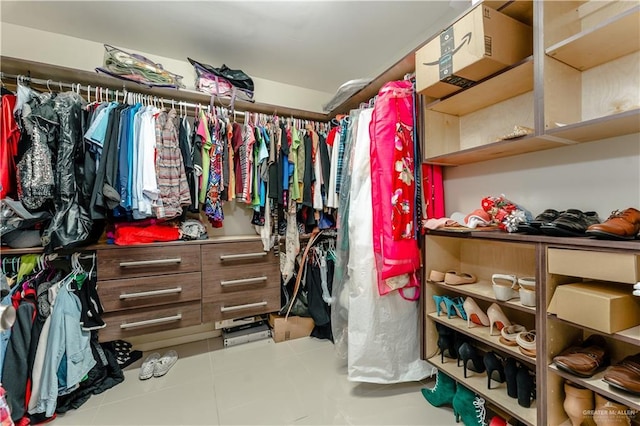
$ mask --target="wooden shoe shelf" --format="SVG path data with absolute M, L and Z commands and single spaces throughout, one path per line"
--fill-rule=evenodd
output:
M 632 288 L 632 282 L 640 281 L 640 241 L 624 242 L 598 240 L 586 238 L 564 238 L 510 234 L 503 232 L 459 232 L 431 231 L 426 235 L 424 249 L 425 289 L 422 300 L 424 319 L 423 357 L 441 371 L 468 386 L 498 409 L 529 425 L 560 425 L 569 420 L 563 409 L 564 396 L 563 383 L 568 379 L 614 401 L 625 405 L 631 409 L 640 411 L 640 398 L 609 387 L 602 379 L 604 369 L 586 380 L 556 369 L 552 362 L 553 357 L 572 344 L 576 344 L 594 332 L 604 336 L 611 351 L 612 362 L 616 363 L 626 356 L 640 352 L 640 326 L 608 334 L 561 319 L 547 311 L 555 290 L 560 285 L 594 279 L 617 283 Z M 492 382 L 493 388 L 488 391 L 486 374 L 470 373 L 466 380 L 463 376 L 462 367 L 456 367 L 456 359 L 446 358 L 442 364 L 438 349 L 436 323 L 442 324 L 463 335 L 481 352 L 492 350 L 505 357 L 512 357 L 536 372 L 536 403 L 528 410 L 518 405 L 517 400 L 507 397 L 505 385 Z M 490 303 L 498 303 L 510 321 L 524 325 L 527 330 L 537 329 L 537 357 L 533 359 L 521 353 L 518 347 L 508 347 L 499 342 L 498 336 L 489 336 L 489 327 L 473 326 L 467 329 L 467 322 L 458 317 L 447 318 L 446 313 L 437 314 L 433 295 L 472 297 L 485 312 Z M 536 308 L 523 307 L 516 299 L 506 302 L 495 301 L 489 281 L 493 272 L 536 277 Z M 478 277 L 477 283 L 455 286 L 426 281 L 431 270 L 454 270 L 471 273 Z M 565 262 L 558 266 L 553 257 L 560 255 L 575 256 L 578 269 Z M 557 267 L 561 269 L 562 274 L 554 273 Z
M 612 333 L 606 333 L 576 322 L 560 319 L 557 315 L 547 312 L 545 316 L 547 324 L 545 340 L 547 372 L 546 383 L 546 393 L 550 396 L 547 401 L 547 413 L 550 424 L 561 424 L 567 417 L 563 408 L 563 382 L 569 380 L 609 399 L 626 406 L 631 410 L 640 412 L 640 397 L 611 387 L 602 379 L 606 371 L 605 366 L 589 378 L 581 378 L 557 368 L 553 362 L 553 357 L 569 346 L 580 342 L 592 334 L 599 334 L 605 338 L 610 355 L 610 365 L 615 364 L 627 356 L 640 353 L 640 325 Z M 603 281 L 614 287 L 632 292 L 632 285 L 640 280 L 640 242 L 619 243 L 617 247 L 623 246 L 627 249 L 606 250 L 602 248 L 582 248 L 578 250 L 569 250 L 548 245 L 546 251 L 544 302 L 548 310 L 554 293 L 558 287 L 564 284 L 592 280 Z M 640 315 L 640 300 L 635 311 Z M 635 420 L 640 420 L 639 414 Z M 552 395 L 560 396 L 555 399 Z

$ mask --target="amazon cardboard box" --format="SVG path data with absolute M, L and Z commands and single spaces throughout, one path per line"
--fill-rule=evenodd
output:
M 280 342 L 305 337 L 310 335 L 315 325 L 315 324 L 312 318 L 301 317 L 297 316 L 290 316 L 286 318 L 283 316 L 275 314 L 269 314 L 269 324 L 272 329 L 272 337 L 275 342 Z
M 524 59 L 531 55 L 533 51 L 532 27 L 522 23 L 487 6 L 480 4 L 465 15 L 416 52 L 416 88 L 419 93 L 434 98 L 440 98 L 472 85 L 476 82 Z
M 557 287 L 553 295 L 548 309 L 549 313 L 556 314 L 558 318 L 606 333 L 614 333 L 640 325 L 640 298 L 632 296 L 632 286 L 601 282 L 584 282 L 561 285 Z

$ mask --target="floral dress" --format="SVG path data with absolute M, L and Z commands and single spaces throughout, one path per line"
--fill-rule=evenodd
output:
M 396 125 L 394 157 L 394 176 L 391 200 L 392 212 L 391 216 L 393 240 L 412 239 L 414 234 L 414 204 L 413 199 L 415 192 L 414 170 L 413 147 L 413 140 L 411 127 L 399 121 Z

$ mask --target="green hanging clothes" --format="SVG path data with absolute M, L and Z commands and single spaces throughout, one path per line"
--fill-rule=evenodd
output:
M 289 160 L 291 164 L 292 162 L 293 172 L 292 182 L 290 185 L 290 198 L 298 202 L 302 202 L 302 195 L 299 183 L 298 156 L 298 150 L 300 146 L 300 140 L 298 132 L 294 125 L 291 125 L 290 128 L 292 142 L 291 144 Z
M 202 145 L 202 178 L 199 195 L 198 199 L 200 203 L 204 203 L 205 201 L 208 188 L 210 161 L 210 151 L 212 146 L 212 142 L 209 130 L 208 120 L 206 115 L 201 109 L 200 114 L 200 118 L 197 132 L 201 137 L 203 142 Z

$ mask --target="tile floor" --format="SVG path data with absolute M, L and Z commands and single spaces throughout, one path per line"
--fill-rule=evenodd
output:
M 221 339 L 217 338 L 173 347 L 181 357 L 165 377 L 140 381 L 137 376 L 141 360 L 125 369 L 125 382 L 99 395 L 95 395 L 79 409 L 60 416 L 52 423 L 57 426 L 66 425 L 316 425 L 455 425 L 451 408 L 434 408 L 426 402 L 419 391 L 426 384 L 419 382 L 391 385 L 378 385 L 348 382 L 345 366 L 341 366 L 334 353 L 333 345 L 328 341 L 306 338 L 276 344 L 270 339 L 227 348 L 222 348 Z

